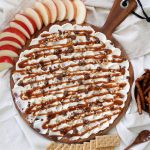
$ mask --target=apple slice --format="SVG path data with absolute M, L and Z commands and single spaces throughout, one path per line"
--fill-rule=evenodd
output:
M 28 28 L 31 34 L 34 34 L 36 30 L 36 25 L 34 21 L 29 17 L 27 15 L 21 14 L 17 14 L 15 17 L 15 19 L 24 23 Z
M 49 9 L 51 16 L 51 23 L 54 23 L 56 21 L 57 17 L 57 8 L 55 4 L 52 0 L 43 0 L 43 2 Z
M 0 32 L 0 39 L 7 37 L 11 37 L 15 38 L 22 43 L 21 44 L 21 45 L 25 45 L 26 41 L 26 37 L 24 36 L 22 32 L 15 28 L 9 27 L 10 28 L 6 28 L 1 34 Z
M 65 19 L 67 11 L 64 3 L 62 2 L 64 1 L 58 0 L 53 0 L 53 1 L 55 4 L 57 8 L 58 12 L 57 20 L 62 21 Z
M 81 24 L 84 23 L 86 16 L 86 8 L 84 4 L 81 0 L 74 0 L 73 2 L 75 5 L 77 9 L 76 19 L 75 17 L 75 19 L 77 24 Z
M 40 30 L 41 29 L 43 24 L 42 19 L 39 13 L 35 10 L 31 8 L 26 8 L 24 12 L 24 14 L 30 17 L 31 19 L 32 17 L 32 21 L 33 19 L 36 24 L 38 30 Z
M 19 53 L 17 48 L 13 46 L 9 45 L 2 45 L 4 46 L 0 46 L 0 56 L 7 56 L 14 57 L 18 57 L 18 55 Z
M 51 15 L 49 10 L 47 6 L 44 4 L 40 2 L 36 2 L 35 5 L 35 9 L 41 16 L 45 25 L 45 26 L 49 25 L 49 24 L 51 21 Z
M 22 22 L 17 20 L 14 20 L 10 22 L 10 27 L 15 28 L 22 32 L 29 40 L 31 36 L 31 34 L 27 26 Z
M 22 47 L 21 42 L 20 44 L 20 40 L 19 42 L 16 38 L 10 37 L 7 37 L 0 39 L 0 46 L 9 45 L 13 46 L 19 49 L 23 48 Z
M 68 21 L 71 21 L 75 19 L 76 15 L 77 9 L 75 5 L 72 1 L 68 0 L 61 0 L 63 1 L 65 5 L 67 10 L 67 14 L 66 19 L 68 19 Z
M 3 56 L 1 57 L 0 58 L 0 71 L 2 71 L 6 69 L 12 68 L 14 64 L 13 59 L 12 61 L 11 57 L 7 56 Z

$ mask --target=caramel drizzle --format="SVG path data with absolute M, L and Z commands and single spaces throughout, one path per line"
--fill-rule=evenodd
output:
M 106 58 L 106 55 L 102 54 L 104 55 L 89 56 L 79 57 L 77 57 L 72 60 L 78 60 L 87 59 L 85 60 L 92 59 L 102 59 Z M 25 64 L 20 63 L 17 65 L 21 68 L 23 68 L 27 66 L 35 66 L 31 68 L 36 68 L 39 63 L 39 62 L 36 63 L 29 64 L 27 63 L 23 63 Z M 43 65 L 43 67 L 53 63 L 56 61 L 58 61 L 58 57 L 57 59 L 54 59 L 50 61 L 42 61 Z M 64 62 L 62 63 L 67 62 L 71 61 L 71 58 L 64 58 L 60 60 Z
M 46 86 L 34 88 L 31 90 L 26 91 L 23 95 L 22 95 L 21 93 L 21 96 L 22 100 L 27 100 L 32 98 L 36 98 L 37 96 L 37 98 L 49 95 L 50 94 L 64 94 L 61 92 L 57 92 L 58 91 L 57 89 L 55 90 L 49 90 L 45 92 L 43 91 L 42 93 L 34 94 L 32 94 L 39 90 L 45 88 L 47 88 L 51 85 L 47 85 L 49 86 Z M 102 90 L 104 88 L 111 88 L 120 87 L 122 88 L 127 84 L 123 83 L 119 83 L 118 85 L 114 85 L 108 84 L 108 82 L 105 83 L 101 81 L 97 82 L 95 82 L 95 84 L 99 84 L 102 83 L 103 85 L 97 89 L 92 89 L 96 91 L 97 90 Z M 79 86 L 80 85 L 71 85 L 73 86 L 69 86 L 64 88 L 59 89 L 59 91 L 62 90 L 66 90 L 67 88 L 67 91 L 69 89 L 69 92 L 68 95 L 71 95 L 77 92 L 84 93 L 84 91 L 85 90 L 76 91 L 70 90 L 69 88 L 72 88 Z M 83 86 L 90 85 L 90 83 L 85 83 L 87 84 L 83 84 L 85 85 Z M 26 97 L 28 98 L 23 98 L 23 96 L 24 95 L 28 96 Z M 86 89 L 91 91 L 93 91 L 88 88 Z M 30 97 L 27 95 L 33 95 Z M 83 92 L 79 92 L 82 91 L 83 91 Z M 54 92 L 56 93 L 53 93 Z
M 28 64 L 29 67 L 30 65 L 30 69 L 34 69 L 39 68 L 40 64 L 41 63 L 34 63 L 32 64 Z M 24 72 L 26 72 L 30 74 L 34 74 L 34 72 L 33 72 L 29 70 L 29 73 L 28 70 L 18 70 L 13 73 L 16 73 L 18 72 L 24 74 Z M 66 66 L 63 68 L 60 69 L 64 70 L 65 70 L 69 68 L 70 67 L 75 67 L 80 65 L 78 64 L 72 64 L 67 66 Z M 113 60 L 115 59 L 111 60 L 106 60 L 108 61 L 106 63 L 110 62 L 115 63 L 120 63 L 124 61 L 123 59 L 119 60 Z M 42 65 L 42 66 L 43 69 L 41 70 L 45 71 L 43 70 L 44 68 L 43 67 L 45 67 L 53 64 L 52 63 L 51 61 L 50 61 L 43 62 L 46 64 Z M 87 63 L 87 61 L 85 65 L 93 64 L 94 65 L 98 63 L 94 62 L 91 62 Z M 54 70 L 53 68 L 53 72 L 60 70 L 58 69 L 60 68 L 56 68 L 56 66 Z M 87 59 L 92 59 L 92 58 L 84 57 L 84 59 L 89 60 Z M 100 58 L 100 57 L 98 58 L 94 58 L 95 60 L 99 60 Z M 80 58 L 76 58 L 75 60 L 80 60 Z M 61 67 L 61 65 L 59 65 L 63 63 L 61 63 L 57 66 Z M 107 58 L 105 56 L 102 57 L 103 59 L 104 57 Z M 38 73 L 35 73 L 36 74 L 38 75 Z M 46 70 L 48 69 L 47 67 Z M 65 60 L 64 62 L 66 62 Z
M 69 35 L 67 34 L 72 34 L 73 32 L 74 35 L 85 34 L 83 35 L 88 35 L 92 34 L 92 31 L 90 30 L 69 30 L 63 31 L 63 32 L 59 30 L 59 33 L 50 33 L 52 34 L 47 33 L 41 34 L 41 37 L 49 37 L 49 36 L 54 38 L 63 34 L 63 35 L 65 34 Z
M 82 42 L 72 43 L 70 40 L 69 42 L 65 44 L 61 44 L 54 46 L 46 46 L 43 44 L 36 44 L 29 47 L 29 50 L 36 48 L 41 48 L 45 49 L 46 47 L 46 49 L 51 48 L 49 49 L 55 48 L 53 49 L 66 47 L 73 46 L 80 46 L 87 45 L 85 46 L 89 45 L 87 46 L 95 44 L 101 44 L 96 42 L 96 41 Z
M 62 54 L 67 54 L 67 52 L 71 52 L 70 53 L 72 52 L 68 51 L 73 49 L 72 53 L 73 52 L 75 53 L 78 52 L 84 52 L 88 50 L 89 51 L 100 52 L 104 52 L 108 54 L 110 54 L 113 52 L 109 49 L 104 49 L 105 47 L 104 43 L 103 45 L 95 47 L 94 48 L 89 46 L 85 48 L 80 48 L 80 49 L 70 46 L 68 49 L 68 45 L 61 53 Z M 53 54 L 55 53 L 51 51 L 58 50 L 60 50 L 60 48 L 53 48 L 47 49 L 47 48 L 43 50 L 43 47 L 41 50 L 37 50 L 24 55 L 24 56 L 28 58 L 28 59 L 25 61 L 30 60 L 35 57 L 37 58 L 35 59 L 39 58 L 44 55 L 44 56 L 48 56 Z M 65 47 L 60 47 L 63 48 Z
M 89 73 L 90 71 L 93 72 L 97 71 L 102 72 L 112 72 L 110 73 L 118 72 L 122 74 L 120 75 L 124 75 L 125 69 L 126 68 L 114 69 L 108 69 L 104 68 L 100 68 L 98 69 L 93 69 L 85 70 L 85 74 L 86 73 Z M 32 79 L 37 76 L 40 76 L 45 75 L 50 73 L 54 73 L 56 74 L 54 75 L 58 75 L 60 74 L 54 72 L 58 70 L 59 69 L 55 69 L 53 70 L 52 71 L 52 72 L 51 71 L 47 71 L 46 73 L 46 71 L 41 73 L 42 72 L 38 72 L 34 73 L 32 72 L 28 72 L 29 74 L 22 79 L 26 80 L 24 79 L 30 79 L 28 78 Z M 25 74 L 26 70 L 22 70 L 24 69 L 20 70 L 16 70 L 12 73 L 16 74 L 14 73 L 20 73 L 21 75 Z M 71 71 L 70 73 L 72 74 L 78 71 Z M 84 71 L 84 70 L 80 70 L 81 72 Z M 63 69 L 62 67 L 61 69 Z
M 56 102 L 60 102 L 65 99 L 61 97 L 61 98 L 54 99 L 50 101 L 43 102 L 41 105 L 35 104 L 30 107 L 26 109 L 26 114 L 29 114 L 34 113 L 34 115 L 37 111 L 46 109 L 51 108 L 51 104 L 55 103 Z M 102 96 L 108 94 L 109 94 L 111 93 L 109 92 L 105 92 L 105 93 L 94 94 L 91 96 L 86 97 L 84 98 L 80 98 L 78 101 L 78 102 L 83 101 L 86 103 L 84 104 L 78 104 L 78 106 L 73 106 L 73 110 L 77 109 L 79 106 L 84 107 L 89 107 L 87 104 L 89 99 L 94 98 L 92 97 L 97 97 Z M 116 98 L 122 98 L 123 96 L 122 94 L 118 93 L 114 93 L 112 92 L 111 94 L 115 96 L 113 97 Z M 64 111 L 57 112 L 57 114 L 61 114 L 65 111 L 63 110 Z M 67 112 L 71 109 L 69 107 L 65 112 Z M 39 108 L 35 109 L 37 106 L 41 106 Z M 77 102 L 77 100 L 74 101 Z
M 53 127 L 49 126 L 46 126 L 44 123 L 43 128 L 47 128 L 45 129 L 49 128 L 50 129 L 54 132 L 63 131 L 68 132 L 74 128 L 78 128 L 77 127 L 85 125 L 84 123 L 79 123 L 75 125 L 70 127 L 66 127 L 58 130 L 59 129 L 55 130 L 53 130 L 50 128 L 54 128 L 60 124 L 53 125 Z M 112 115 L 108 115 L 102 118 L 90 121 L 88 121 L 88 124 L 93 123 L 97 121 L 101 121 L 106 119 L 109 120 L 110 120 Z M 85 133 L 76 134 L 78 133 L 72 135 L 75 136 L 80 136 L 84 134 Z M 116 113 L 113 113 L 113 115 L 117 115 L 120 111 Z M 65 119 L 64 123 L 67 123 Z M 86 130 L 85 134 L 87 132 Z M 117 110 L 119 109 L 114 109 Z M 96 113 L 99 114 L 101 113 Z M 61 124 L 63 123 L 62 121 Z
M 53 36 L 49 37 L 48 35 L 46 38 L 46 42 L 56 42 L 61 40 L 68 39 L 75 40 L 76 38 L 76 36 L 86 36 L 86 38 L 90 38 L 88 39 L 92 38 L 96 40 L 98 40 L 98 38 L 94 36 L 90 35 L 86 33 L 77 33 L 79 34 L 74 35 L 76 34 L 72 35 L 66 34 L 67 35 L 59 36 L 56 38 Z M 39 44 L 41 44 L 45 43 L 45 39 L 41 39 L 43 40 L 39 40 Z
M 23 86 L 23 87 L 29 84 L 32 85 L 39 82 L 46 82 L 44 83 L 48 82 L 48 81 L 58 77 L 58 76 L 62 74 L 56 74 L 52 77 L 41 80 L 37 80 L 35 79 L 32 81 L 24 82 L 25 79 L 31 78 L 31 76 L 30 77 L 28 76 L 24 77 L 22 81 L 21 79 L 18 85 Z M 106 75 L 101 75 L 93 77 L 89 78 L 91 79 L 104 78 L 110 78 L 112 76 L 116 76 L 116 77 L 121 75 L 121 73 L 111 73 L 113 74 L 108 75 L 110 74 Z M 80 75 L 80 76 L 85 74 L 86 73 L 88 74 L 89 72 L 83 72 L 81 73 L 67 74 L 66 73 L 65 78 L 68 77 L 73 77 L 73 75 L 75 76 Z M 47 86 L 54 86 L 65 83 L 70 83 L 70 81 L 64 81 L 66 82 L 61 82 L 53 84 L 48 84 Z M 71 80 L 71 82 L 75 82 L 78 80 Z M 79 78 L 79 80 L 84 80 L 84 78 Z M 37 75 L 33 76 L 32 77 L 33 78 Z M 45 86 L 41 86 L 44 87 L 45 87 Z M 96 83 L 95 81 L 94 83 Z
M 75 115 L 80 115 L 85 114 L 85 112 L 77 113 L 74 114 L 74 115 L 67 119 L 63 120 L 56 124 L 50 125 L 48 125 L 49 121 L 54 118 L 55 118 L 56 115 L 60 115 L 65 114 L 69 111 L 72 112 L 70 111 L 76 110 L 76 107 L 70 107 L 69 109 L 54 113 L 53 114 L 51 113 L 48 114 L 49 117 L 47 118 L 49 118 L 48 121 L 43 124 L 43 128 L 46 129 L 52 129 L 62 124 L 63 123 L 67 123 L 71 121 L 71 120 L 75 120 L 73 121 L 80 119 L 75 117 L 77 116 Z M 95 111 L 96 111 L 97 116 L 98 115 L 102 113 L 103 112 L 107 111 L 107 109 L 114 105 L 123 105 L 121 104 L 123 103 L 119 104 L 120 102 L 120 100 L 117 101 L 116 99 L 116 103 L 114 100 L 114 103 L 108 105 L 103 107 L 104 108 L 97 108 L 99 109 L 95 110 L 91 111 L 91 113 L 84 115 L 84 118 L 88 116 L 94 115 L 95 113 Z M 68 128 L 69 127 L 65 128 L 62 128 L 61 130 L 63 131 L 67 129 L 69 130 L 66 132 L 70 132 L 68 131 L 72 130 L 72 128 L 78 127 L 84 125 L 84 123 L 80 123 Z M 92 123 L 96 121 L 100 121 L 106 118 L 111 118 L 111 115 L 107 116 L 106 116 L 102 118 L 96 120 L 88 121 L 88 123 Z M 113 112 L 115 110 L 119 110 L 120 113 L 121 109 L 119 108 L 115 108 L 114 110 L 113 108 Z M 86 105 L 82 105 L 79 106 L 83 109 L 84 106 L 85 106 L 86 109 Z M 93 103 L 95 104 L 98 102 L 92 102 L 93 105 Z M 58 130 L 52 130 L 55 131 L 59 131 L 61 129 Z M 41 115 L 47 115 L 45 114 L 38 114 Z M 118 113 L 119 112 L 115 113 L 118 114 Z M 115 114 L 114 112 L 113 115 Z M 108 101 L 110 101 L 109 99 Z
M 21 68 L 28 66 L 32 69 L 37 68 L 38 63 L 34 63 L 30 64 L 27 62 L 35 58 L 39 58 L 46 57 L 52 55 L 51 50 L 53 49 L 54 51 L 69 47 L 69 46 L 73 46 L 86 45 L 86 49 L 82 48 L 83 49 L 74 49 L 73 52 L 83 52 L 87 50 L 91 50 L 94 52 L 99 51 L 104 53 L 97 56 L 91 56 L 77 57 L 73 59 L 73 60 L 92 59 L 96 60 L 101 59 L 102 63 L 106 59 L 108 54 L 111 54 L 112 50 L 106 50 L 104 45 L 97 47 L 93 47 L 90 45 L 101 43 L 98 38 L 90 35 L 92 31 L 83 30 L 75 31 L 68 31 L 62 32 L 58 34 L 43 34 L 44 39 L 40 40 L 38 44 L 31 46 L 30 49 L 35 48 L 39 48 L 36 51 L 26 54 L 27 59 L 22 61 L 17 65 Z M 88 109 L 91 113 L 86 114 L 90 116 L 92 114 L 92 110 L 89 106 L 90 104 L 94 105 L 98 104 L 97 101 L 92 103 L 88 102 L 91 98 L 101 96 L 108 94 L 113 95 L 116 100 L 111 99 L 107 102 L 113 102 L 109 105 L 109 109 L 115 103 L 117 107 L 112 110 L 117 110 L 121 111 L 120 105 L 124 102 L 116 98 L 122 98 L 123 96 L 122 94 L 114 92 L 106 92 L 97 94 L 78 99 L 84 102 L 84 104 L 79 104 L 73 107 L 69 107 L 65 110 L 58 112 L 53 113 L 48 111 L 46 114 L 38 114 L 41 115 L 47 115 L 48 118 L 46 122 L 42 125 L 43 129 L 50 129 L 67 122 L 72 119 L 75 119 L 76 114 L 69 119 L 64 120 L 54 125 L 49 125 L 50 120 L 58 115 L 66 113 L 69 111 L 74 111 L 78 109 L 83 110 Z M 71 100 L 70 96 L 74 95 L 78 92 L 82 93 L 85 91 L 74 91 L 69 90 L 67 96 L 60 97 L 55 99 L 40 103 L 40 104 L 29 105 L 24 114 L 32 114 L 36 116 L 36 113 L 46 109 L 46 110 L 50 108 L 59 105 L 51 105 L 58 101 L 64 104 L 74 103 L 78 100 Z M 60 82 L 53 84 L 48 84 L 44 86 L 40 87 L 36 87 L 31 90 L 27 90 L 26 92 L 21 95 L 27 94 L 26 100 L 34 97 L 35 98 L 46 96 L 55 92 L 55 94 L 62 94 L 62 92 L 57 92 L 57 90 L 50 90 L 46 92 L 40 93 L 35 93 L 35 91 L 52 86 L 56 86 L 64 83 L 75 82 L 75 79 L 70 81 Z M 59 68 L 55 68 L 52 72 L 47 70 L 41 73 L 39 72 L 35 73 L 31 71 L 27 73 L 27 70 L 17 70 L 13 73 L 25 74 L 26 73 L 30 75 L 24 77 L 20 86 L 25 86 L 29 84 L 33 84 L 37 83 L 36 79 L 33 81 L 29 81 L 25 83 L 23 81 L 25 79 L 30 79 L 35 77 L 38 75 L 44 75 L 50 73 L 55 73 Z M 112 85 L 113 81 L 108 80 L 108 82 L 101 81 L 97 82 L 94 82 L 94 84 L 102 83 L 103 87 L 88 89 L 90 91 L 98 91 L 104 88 L 114 88 L 118 87 L 119 89 L 124 87 L 127 84 L 123 83 L 119 83 L 118 85 Z M 65 44 L 61 44 L 53 46 L 47 46 L 46 44 L 49 42 L 54 42 L 65 39 L 65 38 L 70 39 L 74 39 Z M 107 69 L 101 68 L 101 71 L 107 72 L 110 71 L 114 72 L 117 71 L 121 73 L 112 74 L 115 76 L 119 76 L 125 73 L 124 72 L 123 68 L 117 69 Z M 67 136 L 68 131 L 76 129 L 77 126 L 86 125 L 83 123 L 79 124 L 75 124 L 69 128 L 62 128 L 66 133 L 61 135 Z M 120 56 L 116 56 L 114 55 L 112 60 L 107 60 L 107 62 L 120 63 L 125 60 Z M 100 121 L 106 119 L 110 120 L 113 115 L 120 114 L 118 112 L 108 116 L 106 116 L 100 119 L 96 120 L 88 121 L 88 123 L 92 123 L 96 121 Z M 86 42 L 74 42 L 76 36 L 86 36 L 87 40 Z M 55 59 L 51 61 L 44 61 L 41 67 L 49 66 L 53 63 L 58 62 L 58 59 Z M 85 130 L 83 133 L 75 133 L 70 136 L 80 136 L 99 126 L 95 126 L 90 129 Z M 107 106 L 100 106 L 100 108 L 93 113 L 93 114 L 97 113 L 98 114 L 104 111 L 107 111 Z M 110 75 L 106 75 L 104 76 L 90 77 L 90 79 L 102 78 L 104 77 L 109 79 Z M 84 75 L 84 72 L 78 74 L 73 72 L 69 72 L 73 74 L 68 74 L 65 76 Z M 80 65 L 78 64 L 72 64 L 74 65 L 69 65 L 65 68 L 66 71 L 70 67 L 75 67 Z M 60 58 L 61 62 L 73 61 L 72 59 L 66 59 Z M 58 54 L 55 55 L 59 56 L 63 54 L 66 54 L 66 51 L 62 51 Z M 98 64 L 94 62 L 88 62 L 90 63 L 85 62 L 85 65 L 92 64 Z M 66 89 L 77 86 L 79 85 L 75 85 L 64 88 L 58 90 Z M 46 79 L 49 80 L 56 78 L 56 75 L 52 78 Z M 84 85 L 90 85 L 90 83 L 85 83 Z M 61 130 L 52 130 L 56 132 Z M 78 114 L 81 115 L 85 113 L 85 112 Z M 44 80 L 40 80 L 40 82 L 44 82 Z M 68 103 L 64 101 L 69 100 Z M 105 120 L 101 125 L 106 122 Z M 93 69 L 92 71 L 98 71 Z M 64 68 L 60 69 L 64 70 Z M 50 53 L 46 52 L 49 51 Z M 60 66 L 60 61 L 59 64 Z

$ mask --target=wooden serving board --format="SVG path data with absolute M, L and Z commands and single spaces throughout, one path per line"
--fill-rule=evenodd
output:
M 85 23 L 82 25 L 87 25 L 92 27 L 95 31 L 104 33 L 109 40 L 111 40 L 115 47 L 121 49 L 121 55 L 125 58 L 129 60 L 128 56 L 127 56 L 125 51 L 119 43 L 120 42 L 116 41 L 112 35 L 113 32 L 120 23 L 137 7 L 137 4 L 135 0 L 129 0 L 129 2 L 128 7 L 125 8 L 121 7 L 122 1 L 120 0 L 115 0 L 114 4 L 103 27 L 101 28 Z M 85 139 L 82 142 L 81 139 L 79 143 L 82 143 L 86 141 L 90 141 L 90 140 L 95 138 L 95 136 L 105 134 L 114 127 L 115 127 L 118 122 L 119 122 L 126 112 L 129 106 L 131 99 L 131 95 L 129 90 L 128 95 L 128 97 L 125 103 L 125 106 L 120 114 L 114 122 L 109 127 L 95 135 L 91 135 L 89 138 Z M 32 39 L 38 37 L 43 31 L 47 31 L 53 24 L 50 25 L 46 27 L 43 27 L 43 29 L 34 34 L 31 39 L 27 41 L 27 43 L 24 47 L 22 51 L 28 48 L 29 45 Z M 130 76 L 129 80 L 130 84 L 130 88 L 133 82 L 133 69 L 131 63 L 130 62 L 129 70 Z M 24 120 L 33 128 L 26 120 L 22 113 L 20 111 L 16 105 L 16 107 L 17 109 Z M 12 90 L 14 86 L 14 83 L 11 75 L 10 79 L 11 77 L 10 84 Z M 67 22 L 69 21 L 65 21 L 61 22 L 57 22 L 54 24 L 64 25 L 62 24 L 69 23 Z M 15 100 L 13 94 L 12 94 L 14 102 L 15 104 Z M 70 23 L 75 24 L 75 22 L 68 22 Z M 46 137 L 50 139 L 48 136 L 44 136 Z M 12 71 L 13 73 L 13 70 L 16 68 L 13 68 Z M 51 140 L 55 141 L 54 139 Z M 130 89 L 131 91 L 131 88 Z

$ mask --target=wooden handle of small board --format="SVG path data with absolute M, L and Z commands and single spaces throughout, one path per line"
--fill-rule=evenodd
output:
M 101 33 L 102 31 L 106 36 L 110 37 L 108 36 L 111 36 L 114 31 L 119 24 L 123 21 L 124 21 L 127 16 L 135 9 L 136 9 L 137 5 L 136 0 L 127 0 L 129 1 L 123 0 L 115 0 L 115 1 L 112 8 L 104 25 L 101 29 Z

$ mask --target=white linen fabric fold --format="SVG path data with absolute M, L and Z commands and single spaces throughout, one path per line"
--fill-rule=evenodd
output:
M 116 30 L 113 35 L 120 43 L 123 46 L 127 53 L 130 58 L 134 58 L 145 55 L 149 53 L 150 53 L 150 44 L 149 40 L 150 30 L 150 23 L 146 22 L 147 21 L 142 20 L 131 14 L 130 16 L 126 18 L 124 22 L 121 23 L 121 24 Z M 85 3 L 88 7 L 88 13 L 87 22 L 94 24 L 100 27 L 102 27 L 109 13 L 110 9 L 112 6 L 114 0 L 85 0 Z M 146 12 L 150 15 L 150 1 L 146 0 L 141 0 L 142 3 Z M 142 14 L 141 9 L 139 6 L 136 10 L 136 11 L 138 14 Z
M 0 73 L 0 134 L 0 150 L 44 150 L 50 141 L 33 131 L 24 121 L 20 116 L 14 105 L 10 90 L 9 81 L 10 83 L 10 72 L 11 71 L 7 70 Z M 141 20 L 133 15 L 130 15 L 116 30 L 113 35 L 123 46 L 130 57 L 134 70 L 134 75 L 136 79 L 142 73 L 145 68 L 150 68 L 150 44 L 149 40 L 150 30 L 150 24 L 143 20 Z M 147 113 L 143 113 L 143 115 L 139 115 L 137 112 L 136 104 L 133 99 L 126 114 L 113 130 L 109 133 L 118 133 L 121 139 L 121 146 L 116 149 L 122 150 L 133 141 L 139 132 L 145 129 L 150 130 L 150 119 Z M 104 23 L 112 5 L 114 0 L 84 0 L 88 10 L 87 22 L 101 27 Z M 150 150 L 150 143 L 148 142 L 135 146 L 132 150 Z M 146 0 L 141 0 L 145 9 L 150 16 L 150 1 Z M 0 16 L 3 16 L 5 21 L 2 25 L 6 25 L 8 21 L 4 16 L 8 15 L 6 10 L 12 7 L 14 9 L 17 3 L 14 3 L 14 5 L 8 5 L 11 7 L 4 7 L 6 13 L 2 15 L 0 11 Z M 141 9 L 139 7 L 136 11 L 141 14 Z M 0 0 L 0 7 L 2 3 L 5 1 L 4 0 Z M 30 5 L 29 3 L 25 5 Z

